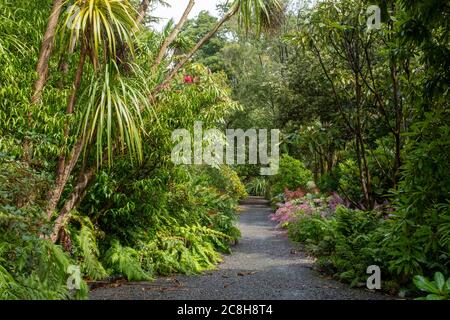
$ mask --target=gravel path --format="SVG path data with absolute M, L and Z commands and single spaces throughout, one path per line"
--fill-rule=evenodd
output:
M 344 300 L 350 299 L 367 300 L 389 299 L 388 297 L 365 290 L 351 289 L 346 285 L 320 276 L 312 268 L 312 261 L 302 253 L 296 251 L 284 233 L 275 229 L 275 225 L 267 219 L 272 210 L 265 205 L 258 204 L 259 200 L 242 206 L 243 210 L 239 224 L 242 234 L 242 239 L 233 249 L 233 254 L 225 256 L 223 263 L 219 265 L 217 270 L 198 276 L 177 276 L 159 279 L 150 283 L 127 283 L 99 288 L 90 292 L 90 298 L 96 300 L 127 299 L 138 300 L 248 300 Z

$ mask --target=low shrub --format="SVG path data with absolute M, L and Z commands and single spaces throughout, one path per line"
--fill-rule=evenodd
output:
M 326 217 L 332 215 L 336 210 L 337 206 L 343 204 L 344 202 L 336 192 L 330 196 L 315 195 L 311 194 L 307 194 L 301 189 L 296 190 L 298 191 L 292 192 L 286 189 L 284 198 L 288 200 L 287 202 L 280 206 L 276 212 L 270 216 L 270 220 L 277 222 L 279 227 L 287 227 L 290 223 L 295 222 L 303 217 L 310 217 L 315 216 Z
M 355 203 L 361 203 L 363 199 L 363 195 L 360 186 L 359 170 L 356 161 L 349 159 L 339 164 L 338 169 L 340 173 L 339 178 L 339 192 L 346 196 L 347 198 Z
M 307 183 L 313 180 L 313 175 L 311 171 L 305 167 L 302 162 L 287 155 L 283 155 L 281 159 L 278 174 L 272 177 L 271 182 L 272 186 L 271 191 L 272 195 L 282 194 L 286 190 L 284 189 L 295 190 L 299 188 L 307 189 Z
M 230 253 L 230 245 L 238 240 L 241 231 L 235 226 L 238 200 L 246 196 L 245 188 L 234 171 L 228 166 L 216 167 L 181 167 L 161 168 L 154 172 L 158 179 L 136 179 L 126 188 L 120 187 L 121 183 L 115 172 L 104 172 L 99 175 L 88 198 L 84 202 L 81 208 L 83 212 L 90 212 L 90 218 L 105 237 L 98 237 L 100 252 L 100 258 L 110 275 L 121 275 L 130 280 L 148 280 L 157 275 L 168 275 L 173 273 L 196 274 L 213 268 L 220 260 L 220 253 Z M 74 216 L 70 225 L 78 224 Z M 83 231 L 83 227 L 77 228 L 78 232 Z M 80 261 L 85 262 L 84 258 L 80 256 Z
M 340 181 L 339 167 L 337 166 L 332 172 L 323 174 L 318 180 L 317 183 L 318 188 L 323 192 L 327 193 L 332 192 L 339 189 L 339 179 Z
M 73 292 L 68 289 L 67 282 L 70 276 L 68 268 L 72 265 L 77 265 L 76 261 L 58 245 L 54 244 L 40 236 L 49 233 L 44 224 L 45 218 L 41 216 L 40 211 L 20 209 L 10 206 L 0 206 L 0 300 L 24 300 L 40 300 L 83 299 L 87 297 L 87 284 L 80 278 L 80 289 Z
M 450 278 L 448 278 L 446 282 L 444 275 L 438 271 L 434 276 L 434 281 L 430 281 L 425 277 L 419 275 L 414 277 L 414 283 L 418 289 L 424 292 L 428 293 L 427 296 L 416 299 L 419 300 L 450 300 Z
M 304 196 L 308 193 L 301 188 L 299 188 L 295 191 L 291 191 L 285 188 L 284 197 L 286 201 L 291 201 L 296 199 L 300 199 L 304 197 Z
M 323 271 L 334 275 L 339 279 L 354 286 L 364 286 L 367 279 L 367 267 L 374 265 L 381 266 L 385 279 L 388 279 L 389 271 L 386 262 L 386 253 L 380 245 L 390 227 L 390 223 L 382 218 L 379 213 L 354 210 L 349 209 L 339 205 L 332 216 L 324 217 L 317 214 L 297 221 L 289 225 L 289 235 L 292 241 L 303 243 L 308 252 L 318 258 L 317 265 Z

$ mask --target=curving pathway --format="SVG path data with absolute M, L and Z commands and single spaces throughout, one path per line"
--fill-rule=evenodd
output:
M 350 299 L 367 300 L 390 299 L 386 296 L 361 289 L 351 289 L 346 285 L 318 275 L 312 268 L 313 261 L 302 253 L 297 251 L 284 233 L 276 229 L 274 224 L 267 218 L 271 211 L 264 200 L 257 198 L 252 198 L 242 205 L 242 213 L 239 225 L 243 237 L 233 250 L 233 254 L 225 256 L 223 263 L 219 265 L 217 270 L 198 276 L 177 276 L 165 278 L 161 278 L 154 282 L 146 283 L 126 283 L 111 285 L 93 290 L 90 294 L 90 299 L 105 300 L 117 299 L 126 300 L 249 300 L 346 300 Z

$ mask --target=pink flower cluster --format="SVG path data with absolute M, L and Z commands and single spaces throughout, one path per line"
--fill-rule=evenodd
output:
M 293 201 L 289 201 L 282 206 L 273 214 L 269 216 L 272 221 L 277 222 L 279 227 L 283 226 L 287 223 L 295 222 L 299 217 L 300 213 L 307 215 L 311 215 L 314 213 L 314 209 L 310 205 L 303 203 L 298 204 Z
M 278 210 L 273 214 L 269 216 L 270 219 L 278 223 L 278 227 L 284 227 L 288 224 L 296 221 L 302 217 L 317 214 L 324 218 L 335 213 L 337 207 L 341 205 L 349 207 L 349 203 L 341 198 L 338 193 L 335 192 L 326 198 L 322 197 L 317 197 L 313 195 L 306 196 L 306 192 L 301 189 L 297 189 L 296 191 L 285 190 L 285 195 L 286 203 L 280 206 Z

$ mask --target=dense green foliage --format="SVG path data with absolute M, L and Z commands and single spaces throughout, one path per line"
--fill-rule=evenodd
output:
M 449 77 L 448 23 L 449 7 L 445 1 L 380 1 L 381 24 L 379 29 L 368 30 L 367 23 L 369 2 L 359 0 L 323 1 L 308 6 L 289 5 L 283 27 L 272 37 L 255 42 L 233 29 L 238 39 L 226 45 L 218 55 L 225 60 L 225 72 L 231 72 L 235 97 L 244 107 L 231 117 L 232 125 L 246 128 L 280 128 L 283 134 L 281 149 L 284 154 L 279 174 L 271 179 L 272 196 L 285 191 L 285 195 L 273 197 L 273 202 L 286 201 L 272 218 L 288 229 L 293 240 L 305 244 L 307 250 L 317 257 L 320 269 L 354 285 L 365 285 L 367 266 L 380 265 L 385 292 L 418 295 L 411 279 L 417 275 L 432 277 L 438 271 L 448 278 L 450 257 L 449 208 L 450 149 L 448 89 Z M 338 193 L 335 202 L 346 206 L 331 215 L 298 198 L 318 197 L 317 201 Z M 249 190 L 253 190 L 252 170 L 239 170 L 243 178 L 250 182 Z M 312 179 L 318 188 L 308 184 Z
M 194 75 L 201 82 L 190 85 L 183 83 L 183 73 L 176 74 L 173 85 L 159 88 L 166 66 L 179 58 L 180 52 L 168 56 L 159 64 L 151 65 L 166 34 L 138 27 L 134 3 L 129 1 L 75 1 L 80 10 L 63 0 L 63 7 L 52 7 L 62 10 L 55 31 L 54 49 L 48 61 L 48 76 L 35 69 L 43 34 L 48 25 L 52 1 L 13 1 L 1 0 L 0 5 L 0 62 L 2 66 L 0 96 L 0 264 L 0 299 L 51 299 L 86 298 L 87 284 L 81 279 L 76 279 L 81 288 L 70 291 L 67 284 L 74 269 L 79 268 L 82 279 L 90 281 L 121 277 L 131 280 L 152 280 L 155 276 L 176 273 L 197 273 L 214 268 L 221 259 L 221 253 L 230 253 L 230 247 L 241 235 L 235 225 L 237 200 L 246 196 L 245 188 L 234 170 L 227 166 L 205 167 L 176 166 L 171 162 L 172 132 L 180 128 L 191 130 L 195 121 L 202 121 L 205 128 L 223 128 L 227 115 L 239 106 L 230 99 L 231 92 L 224 74 L 211 72 L 201 64 L 187 64 L 184 71 Z M 35 100 L 35 80 L 42 75 L 46 83 L 40 98 Z M 246 2 L 235 2 L 239 7 Z
M 275 195 L 282 194 L 286 189 L 290 190 L 294 190 L 299 187 L 306 188 L 308 183 L 314 179 L 310 170 L 306 169 L 302 162 L 287 155 L 284 155 L 280 161 L 280 166 L 277 175 L 273 176 L 272 180 L 273 182 L 271 188 L 272 194 Z
M 267 197 L 269 193 L 270 189 L 269 188 L 269 183 L 268 179 L 261 177 L 256 177 L 252 179 L 246 184 L 246 189 L 249 194 L 255 196 Z
M 368 212 L 351 210 L 340 206 L 331 218 L 323 218 L 319 216 L 302 219 L 289 226 L 289 234 L 291 239 L 306 244 L 306 250 L 318 258 L 317 264 L 323 271 L 336 275 L 339 279 L 347 282 L 354 286 L 359 285 L 364 287 L 367 277 L 366 270 L 369 265 L 378 265 L 385 271 L 386 263 L 389 259 L 385 252 L 380 249 L 380 245 L 385 239 L 385 234 L 389 232 L 390 224 L 377 214 Z M 388 275 L 383 273 L 383 281 L 388 281 Z
M 317 258 L 317 267 L 355 286 L 365 285 L 367 266 L 378 265 L 381 269 L 385 291 L 418 295 L 417 289 L 428 293 L 428 299 L 448 298 L 450 251 L 450 140 L 448 19 L 450 6 L 445 1 L 379 0 L 382 17 L 380 29 L 367 29 L 367 0 L 324 0 L 301 8 L 292 1 L 266 1 L 236 0 L 219 6 L 221 19 L 204 12 L 177 26 L 172 20 L 161 32 L 140 24 L 154 20 L 151 12 L 139 20 L 140 1 L 84 0 L 71 1 L 47 0 L 0 0 L 0 299 L 70 299 L 87 298 L 87 282 L 119 277 L 148 281 L 160 275 L 177 273 L 194 274 L 213 268 L 241 235 L 236 226 L 238 200 L 250 195 L 266 196 L 282 207 L 270 218 L 289 230 L 289 236 Z M 171 161 L 172 134 L 177 128 L 190 130 L 201 120 L 204 129 L 255 128 L 282 130 L 280 169 L 274 177 L 259 177 L 259 165 L 232 166 L 176 165 Z M 79 289 L 71 291 L 66 284 L 75 267 L 80 269 Z M 160 1 L 147 1 L 152 9 Z
M 0 299 L 65 299 L 73 296 L 65 284 L 68 278 L 67 268 L 76 262 L 59 245 L 55 245 L 50 241 L 41 239 L 39 235 L 49 231 L 43 223 L 42 211 L 39 205 L 42 201 L 42 192 L 48 184 L 48 177 L 38 173 L 26 165 L 3 156 L 0 159 L 1 174 L 0 179 Z M 84 289 L 76 294 L 80 297 L 86 294 L 86 285 L 82 283 Z M 30 199 L 28 204 L 23 199 Z

